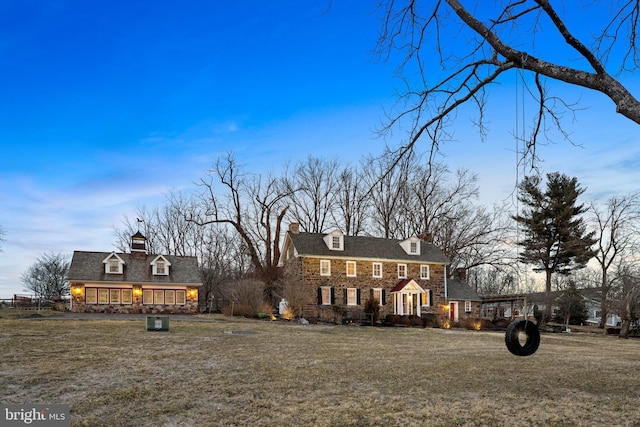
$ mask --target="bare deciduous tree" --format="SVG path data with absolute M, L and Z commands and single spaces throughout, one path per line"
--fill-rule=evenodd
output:
M 60 253 L 56 254 L 52 253 L 47 253 L 40 256 L 33 265 L 30 266 L 27 271 L 23 273 L 21 280 L 25 285 L 27 289 L 33 291 L 36 295 L 49 300 L 57 300 L 69 294 L 69 285 L 67 279 L 70 263 L 69 257 Z
M 620 71 L 633 72 L 640 66 L 638 23 L 640 18 L 640 3 L 636 1 L 592 2 L 576 2 L 556 10 L 549 0 L 522 0 L 467 2 L 456 0 L 419 1 L 411 0 L 387 0 L 380 5 L 384 22 L 376 51 L 387 61 L 397 52 L 401 54 L 399 72 L 407 87 L 400 93 L 399 112 L 391 112 L 385 132 L 398 126 L 410 128 L 408 141 L 400 150 L 401 154 L 410 151 L 422 137 L 430 138 L 434 152 L 446 134 L 442 131 L 456 118 L 456 114 L 466 108 L 477 110 L 477 122 L 481 135 L 485 135 L 485 114 L 489 87 L 499 82 L 506 73 L 519 70 L 532 76 L 533 84 L 527 90 L 538 107 L 527 135 L 523 135 L 527 154 L 535 158 L 536 141 L 551 127 L 555 127 L 566 137 L 561 125 L 563 112 L 573 112 L 575 106 L 549 92 L 545 84 L 546 80 L 562 82 L 602 93 L 612 101 L 617 112 L 640 125 L 640 103 L 617 77 Z M 568 25 L 569 9 L 581 8 L 580 21 Z
M 635 262 L 621 262 L 617 270 L 618 281 L 619 283 L 617 290 L 616 295 L 620 303 L 621 328 L 620 333 L 620 338 L 628 338 L 632 321 L 637 321 L 640 314 L 640 266 Z
M 446 166 L 439 164 L 430 164 L 426 166 L 412 166 L 408 186 L 409 194 L 406 211 L 402 213 L 409 221 L 409 229 L 406 234 L 428 236 L 434 244 L 441 248 L 451 261 L 450 267 L 452 271 L 458 268 L 471 268 L 482 265 L 495 265 L 507 263 L 508 247 L 505 242 L 508 229 L 504 207 L 491 210 L 477 203 L 479 191 L 476 175 L 465 169 L 461 169 L 452 175 Z
M 348 235 L 357 236 L 365 232 L 367 226 L 368 210 L 370 207 L 369 198 L 365 196 L 367 191 L 359 174 L 359 169 L 348 166 L 346 166 L 339 175 L 337 189 L 337 193 L 335 198 L 336 206 L 332 211 L 332 218 L 335 225 L 344 227 L 343 232 Z
M 595 227 L 597 246 L 595 257 L 601 269 L 600 287 L 601 293 L 601 316 L 600 327 L 605 328 L 609 310 L 609 295 L 613 285 L 613 281 L 609 276 L 609 271 L 612 265 L 620 260 L 620 256 L 636 248 L 639 242 L 637 236 L 640 214 L 640 195 L 636 193 L 628 195 L 614 195 L 607 200 L 604 206 L 600 206 L 592 202 L 589 209 Z
M 317 233 L 325 232 L 330 225 L 335 225 L 328 223 L 335 205 L 334 200 L 338 194 L 339 176 L 339 164 L 337 160 L 325 160 L 308 156 L 307 161 L 298 163 L 291 172 L 286 172 L 283 181 L 290 203 L 289 217 L 295 222 L 299 223 L 302 230 L 306 232 Z
M 397 163 L 392 152 L 387 151 L 378 158 L 368 157 L 362 160 L 363 181 L 368 189 L 366 196 L 370 199 L 372 233 L 387 238 L 403 238 L 402 231 L 403 205 L 407 199 L 407 183 L 411 168 L 414 164 L 414 155 L 407 155 Z
M 277 264 L 280 257 L 280 240 L 282 223 L 289 206 L 284 201 L 289 194 L 281 191 L 282 187 L 275 177 L 245 176 L 232 153 L 218 159 L 213 170 L 209 172 L 208 177 L 201 180 L 200 185 L 203 190 L 200 199 L 200 209 L 198 214 L 188 219 L 201 226 L 215 224 L 231 226 L 240 237 L 253 267 L 255 275 L 268 286 L 278 278 Z

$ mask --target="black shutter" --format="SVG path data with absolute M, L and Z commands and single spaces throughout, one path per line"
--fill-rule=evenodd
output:
M 331 289 L 330 287 L 331 300 L 331 304 L 334 305 L 335 305 L 335 294 L 333 286 Z
M 382 301 L 380 302 L 382 305 L 386 305 L 386 290 L 384 289 L 381 290 L 381 295 Z
M 317 303 L 318 305 L 322 305 L 322 288 L 320 287 L 318 287 L 317 292 Z
M 345 288 L 343 288 L 343 305 L 347 305 L 347 289 Z
M 432 292 L 430 291 L 428 291 L 429 301 L 429 306 L 433 306 Z
M 356 300 L 357 305 L 360 305 L 361 303 L 361 291 L 358 287 L 358 289 L 356 289 L 357 302 Z

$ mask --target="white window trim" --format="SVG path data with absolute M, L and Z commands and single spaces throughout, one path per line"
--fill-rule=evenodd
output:
M 146 305 L 153 305 L 154 303 L 154 294 L 152 289 L 144 289 L 142 290 L 143 294 L 143 304 Z
M 118 256 L 115 252 L 113 252 L 103 260 L 103 264 L 105 265 L 105 274 L 123 274 L 123 267 L 125 263 L 123 259 Z M 118 265 L 118 271 L 111 271 L 110 267 L 111 261 L 116 258 Z
M 155 275 L 164 276 L 168 276 L 171 264 L 164 256 L 160 255 L 159 255 L 150 263 L 152 266 L 152 274 Z M 164 263 L 164 273 L 158 272 L 158 264 L 161 264 Z
M 430 299 L 431 294 L 431 290 L 427 289 L 424 293 L 426 293 L 426 304 L 421 304 L 421 306 L 426 307 L 430 306 L 430 302 L 431 298 Z M 420 301 L 421 303 L 423 302 L 421 301 Z
M 372 288 L 372 289 L 374 293 L 374 297 L 375 299 L 375 295 L 376 291 L 378 294 L 379 292 L 380 298 L 378 298 L 379 306 L 383 306 L 382 296 L 383 294 L 383 288 Z
M 347 300 L 346 303 L 347 306 L 357 306 L 358 304 L 358 288 L 347 288 L 346 291 Z M 353 294 L 353 299 L 354 299 L 351 303 L 349 300 L 349 296 L 350 290 Z
M 334 251 L 344 251 L 344 236 L 339 230 L 335 230 L 328 234 L 323 237 L 323 239 L 329 250 Z M 338 247 L 334 246 L 334 237 L 338 243 Z
M 471 301 L 467 300 L 465 302 L 464 300 L 465 306 L 465 312 L 471 312 L 472 310 L 472 305 Z
M 329 260 L 320 260 L 320 275 L 323 276 L 331 276 L 331 261 Z M 326 264 L 327 267 L 326 272 L 323 272 L 323 264 Z
M 421 250 L 420 239 L 414 236 L 410 238 L 403 241 L 399 242 L 400 245 L 407 254 L 413 256 L 417 256 L 421 255 Z M 415 242 L 415 251 L 411 252 L 411 247 Z
M 85 303 L 88 304 L 97 304 L 98 302 L 98 297 L 97 288 L 85 288 Z
M 321 287 L 322 304 L 320 305 L 326 306 L 330 306 L 331 304 L 331 287 L 329 286 L 321 286 L 320 289 Z M 324 290 L 328 290 L 328 301 L 325 302 L 324 296 L 325 296 Z
M 122 289 L 121 292 L 121 304 L 126 305 L 131 305 L 133 302 L 133 296 L 132 289 Z
M 424 264 L 420 265 L 420 278 L 424 280 L 429 280 L 430 278 L 430 266 L 427 264 Z M 426 275 L 427 276 L 423 275 L 423 270 L 426 266 Z
M 372 265 L 372 277 L 377 278 L 381 278 L 383 277 L 383 273 L 382 264 L 381 262 L 373 262 Z M 379 275 L 376 275 L 376 266 L 379 266 Z
M 186 290 L 176 290 L 175 303 L 177 305 L 185 305 L 186 303 Z
M 398 278 L 407 278 L 407 264 L 398 264 L 397 269 L 398 274 Z M 404 270 L 404 274 L 401 274 L 401 268 L 405 269 Z
M 346 261 L 346 273 L 347 277 L 357 277 L 357 266 L 356 261 Z M 349 266 L 352 265 L 353 265 L 353 274 L 350 274 L 349 271 Z
M 165 295 L 164 299 L 165 301 L 165 305 L 175 305 L 176 303 L 176 295 L 175 290 L 165 290 Z M 173 298 L 173 302 L 170 302 L 169 300 L 170 298 L 166 297 L 169 295 L 173 295 L 172 300 Z
M 101 288 L 99 289 L 98 290 L 98 294 L 97 303 L 100 305 L 108 305 L 109 303 L 109 289 L 105 288 Z M 101 296 L 103 296 L 106 295 L 106 299 L 101 300 Z

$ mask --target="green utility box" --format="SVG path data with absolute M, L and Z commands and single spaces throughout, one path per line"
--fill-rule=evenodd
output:
M 160 331 L 169 332 L 169 316 L 146 316 L 146 331 Z

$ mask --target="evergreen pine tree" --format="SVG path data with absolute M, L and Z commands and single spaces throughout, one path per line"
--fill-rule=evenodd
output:
M 522 213 L 513 218 L 523 227 L 524 239 L 519 242 L 523 249 L 519 256 L 520 261 L 535 266 L 534 271 L 545 273 L 545 288 L 546 294 L 543 321 L 548 321 L 551 317 L 551 279 L 553 273 L 570 274 L 572 270 L 583 268 L 595 254 L 591 247 L 595 242 L 594 232 L 588 232 L 581 216 L 586 210 L 583 204 L 577 205 L 577 199 L 585 191 L 579 185 L 576 178 L 571 178 L 557 172 L 547 174 L 546 188 L 541 189 L 541 179 L 537 176 L 526 177 L 520 185 L 518 198 L 523 204 Z

